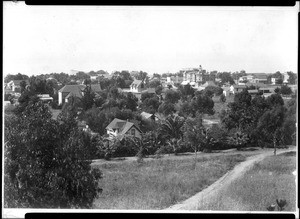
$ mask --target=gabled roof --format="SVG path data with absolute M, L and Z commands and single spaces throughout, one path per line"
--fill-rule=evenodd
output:
M 140 133 L 141 131 L 134 123 L 119 119 L 115 118 L 106 128 L 107 129 L 119 129 L 119 135 L 123 135 L 127 133 L 127 132 L 131 127 L 135 126 L 136 130 L 137 129 Z
M 106 128 L 107 129 L 113 129 L 120 128 L 121 124 L 123 127 L 127 121 L 115 118 Z
M 65 85 L 65 86 L 61 88 L 58 92 L 65 92 L 69 93 L 71 92 L 75 93 L 80 91 L 81 92 L 85 87 L 85 85 Z
M 155 115 L 153 114 L 151 114 L 146 112 L 142 112 L 141 115 L 143 117 L 147 119 L 151 118 L 151 117 Z
M 142 80 L 134 80 L 131 85 L 134 85 L 139 86 L 142 82 Z

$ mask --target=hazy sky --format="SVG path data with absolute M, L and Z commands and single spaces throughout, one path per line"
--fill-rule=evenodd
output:
M 297 19 L 298 7 L 178 7 L 157 7 L 119 6 L 115 7 L 93 6 L 27 6 L 23 3 L 4 2 L 3 25 L 3 74 L 15 74 L 19 72 L 27 75 L 57 72 L 64 72 L 69 73 L 71 69 L 87 71 L 104 69 L 110 72 L 116 70 L 142 70 L 151 74 L 155 73 L 176 72 L 182 68 L 202 66 L 205 70 L 230 71 L 263 72 L 290 71 L 297 72 L 297 39 L 298 35 L 297 26 Z

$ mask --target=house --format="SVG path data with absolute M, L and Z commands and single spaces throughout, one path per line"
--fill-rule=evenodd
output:
M 82 85 L 66 85 L 58 91 L 58 104 L 60 105 L 66 102 L 68 102 L 68 100 L 71 96 L 81 98 L 83 97 L 83 91 L 86 86 L 81 84 Z M 96 96 L 101 90 L 100 84 L 91 84 L 91 90 L 96 93 Z
M 130 86 L 130 92 L 135 93 L 140 93 L 144 90 L 146 89 L 143 81 L 141 80 L 134 80 Z
M 232 85 L 231 88 L 233 94 L 236 94 L 241 92 L 247 88 L 247 86 L 245 85 Z
M 52 102 L 53 101 L 53 97 L 49 97 L 51 96 L 48 94 L 41 94 L 36 96 L 40 97 L 38 98 L 44 102 Z
M 151 114 L 146 112 L 142 112 L 141 114 L 142 118 L 146 120 L 151 120 L 149 119 L 155 120 L 156 119 L 155 116 L 156 118 L 155 114 Z
M 6 86 L 7 89 L 13 91 L 13 92 L 17 92 L 20 93 L 21 91 L 21 87 L 20 85 L 22 81 L 25 81 L 26 85 L 29 85 L 29 80 L 13 80 L 9 82 L 8 82 Z
M 255 89 L 251 90 L 249 88 L 248 92 L 252 97 L 258 94 L 259 94 L 259 90 Z
M 181 84 L 184 85 L 189 84 L 193 87 L 198 87 L 203 80 L 202 80 L 203 75 L 203 71 L 201 66 L 200 64 L 199 68 L 189 68 L 183 69 L 179 72 L 183 72 L 183 80 Z
M 83 89 L 86 87 L 83 85 L 66 85 L 58 91 L 58 104 L 60 105 L 66 102 L 68 102 L 68 99 L 72 96 L 80 98 L 83 96 Z
M 277 82 L 281 79 L 280 78 L 276 78 L 272 77 L 271 80 L 271 84 L 274 85 L 279 83 Z
M 133 123 L 128 121 L 115 118 L 106 128 L 108 134 L 110 139 L 117 137 L 118 138 L 122 141 L 123 137 L 127 135 L 139 138 L 141 138 L 142 131 L 141 131 L 137 125 Z
M 268 81 L 267 76 L 268 78 L 267 74 L 263 73 L 257 73 L 253 74 L 254 76 L 253 82 L 256 83 L 267 84 L 267 79 Z
M 199 86 L 198 89 L 199 90 L 203 90 L 207 87 L 209 86 L 213 86 L 217 87 L 217 85 L 212 81 L 206 81 L 204 84 Z

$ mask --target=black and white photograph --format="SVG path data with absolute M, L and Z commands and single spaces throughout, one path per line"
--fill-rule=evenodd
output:
M 216 6 L 60 5 L 28 5 L 21 1 L 3 1 L 3 44 L 2 161 L 2 218 L 23 218 L 27 212 L 103 212 L 210 213 L 292 213 L 299 218 L 297 169 L 298 139 L 298 24 L 299 2 L 292 6 L 280 7 Z

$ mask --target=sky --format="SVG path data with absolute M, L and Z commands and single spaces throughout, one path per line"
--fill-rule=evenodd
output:
M 73 70 L 88 71 L 104 70 L 110 72 L 118 70 L 145 71 L 150 74 L 157 73 L 177 72 L 183 68 L 191 68 L 200 66 L 209 71 L 229 71 L 233 72 L 243 70 L 249 73 L 269 73 L 290 71 L 297 72 L 298 26 L 297 14 L 299 10 L 299 3 L 294 7 L 242 7 L 158 6 L 28 6 L 23 2 L 15 3 L 11 1 L 3 2 L 3 75 L 20 73 L 30 75 L 45 74 L 55 72 L 62 72 L 69 73 Z

